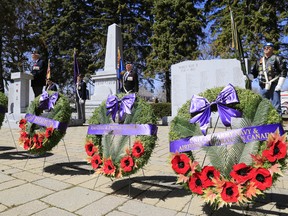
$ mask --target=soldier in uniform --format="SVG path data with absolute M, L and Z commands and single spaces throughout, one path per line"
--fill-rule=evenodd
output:
M 255 79 L 257 76 L 259 80 L 260 90 L 260 95 L 264 98 L 266 98 L 270 100 L 272 104 L 281 116 L 281 95 L 280 97 L 281 88 L 285 80 L 287 73 L 285 62 L 282 57 L 278 56 L 274 54 L 274 45 L 271 43 L 266 43 L 264 46 L 264 56 L 256 62 L 252 70 L 252 73 Z
M 138 74 L 131 69 L 133 69 L 133 65 L 129 63 L 127 64 L 126 65 L 126 71 L 123 76 L 123 88 L 122 92 L 127 93 L 131 93 L 138 92 L 139 88 L 138 78 Z
M 40 57 L 39 51 L 36 49 L 32 51 L 32 55 L 33 65 L 31 73 L 33 75 L 33 79 L 31 82 L 31 84 L 35 97 L 39 96 L 42 92 L 43 88 L 46 84 L 46 76 L 47 68 L 48 64 L 42 59 Z
M 87 85 L 86 84 L 83 80 L 83 77 L 85 77 L 81 74 L 79 74 L 77 78 L 76 89 L 76 107 L 78 115 L 78 119 L 82 119 L 82 120 L 84 124 L 86 120 L 85 115 L 85 102 L 87 98 L 87 93 L 86 89 Z

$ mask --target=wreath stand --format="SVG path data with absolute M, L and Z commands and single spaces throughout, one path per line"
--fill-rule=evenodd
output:
M 16 144 L 14 136 L 12 130 L 8 117 L 8 115 L 9 114 L 5 113 L 6 118 L 6 122 L 8 123 L 10 133 L 13 140 L 13 142 L 17 152 L 18 152 L 17 144 Z M 14 118 L 14 114 L 13 113 L 9 113 L 13 115 L 13 120 Z
M 66 154 L 68 161 L 69 162 L 70 162 L 70 158 L 68 154 L 67 148 L 65 143 L 64 138 L 61 139 L 63 142 Z M 29 153 L 25 164 L 24 166 L 24 170 L 32 154 Z M 44 157 L 43 168 L 42 175 L 45 167 L 46 159 L 46 155 Z

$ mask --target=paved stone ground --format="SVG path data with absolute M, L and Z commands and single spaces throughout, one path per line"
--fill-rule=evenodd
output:
M 175 184 L 176 177 L 169 165 L 169 145 L 168 138 L 169 126 L 159 126 L 157 146 L 154 151 L 149 164 L 141 171 L 131 177 L 113 181 L 105 177 L 95 175 L 85 161 L 86 155 L 84 149 L 84 143 L 87 130 L 87 126 L 68 128 L 64 141 L 59 143 L 46 157 L 40 157 L 30 156 L 17 145 L 19 134 L 17 129 L 2 128 L 0 139 L 0 216 L 19 215 L 54 215 L 61 216 L 78 215 L 93 216 L 97 215 L 120 216 L 136 215 L 143 216 L 151 215 L 152 216 L 163 215 L 167 216 L 204 215 L 288 215 L 288 181 L 287 174 L 270 190 L 265 194 L 265 198 L 259 198 L 256 203 L 242 208 L 235 206 L 214 211 L 208 206 L 204 205 L 200 198 L 194 197 L 187 191 Z

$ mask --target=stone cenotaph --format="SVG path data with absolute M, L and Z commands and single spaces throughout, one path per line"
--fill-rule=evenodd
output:
M 123 54 L 122 42 L 121 29 L 117 24 L 113 24 L 108 27 L 107 41 L 106 44 L 105 62 L 104 65 L 104 71 L 97 71 L 95 75 L 92 75 L 91 79 L 93 80 L 94 86 L 94 91 L 92 95 L 90 100 L 86 100 L 85 108 L 86 114 L 87 119 L 91 117 L 95 108 L 101 104 L 103 100 L 107 99 L 108 95 L 112 94 L 116 94 L 119 87 L 119 84 L 117 78 L 117 69 L 118 71 L 117 62 L 117 58 L 118 48 L 120 51 L 120 56 L 123 60 Z

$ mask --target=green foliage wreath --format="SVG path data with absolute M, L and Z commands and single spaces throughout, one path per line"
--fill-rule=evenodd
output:
M 218 141 L 216 136 L 211 138 L 211 146 L 202 148 L 208 157 L 210 162 L 207 166 L 202 167 L 205 162 L 206 155 L 201 167 L 197 161 L 198 154 L 192 151 L 172 154 L 171 163 L 172 168 L 177 175 L 178 179 L 177 183 L 181 184 L 193 194 L 201 196 L 204 201 L 216 208 L 234 204 L 241 205 L 252 201 L 265 190 L 271 187 L 273 183 L 282 175 L 287 166 L 287 148 L 286 135 L 280 136 L 277 130 L 275 133 L 271 133 L 266 141 L 257 141 L 245 143 L 240 139 L 236 138 L 234 144 L 230 146 L 216 146 Z M 232 105 L 230 107 L 242 112 L 243 121 L 241 123 L 241 127 L 263 125 L 281 123 L 282 119 L 267 99 L 262 99 L 261 96 L 249 90 L 239 88 L 235 87 L 240 103 Z M 169 135 L 170 141 L 191 136 L 202 135 L 198 124 L 189 124 L 191 116 L 189 112 L 190 100 L 182 106 L 177 115 L 171 123 Z M 216 99 L 223 87 L 207 89 L 205 92 L 199 95 L 211 102 Z M 217 111 L 212 105 L 211 111 Z
M 1 127 L 5 116 L 5 112 L 7 108 L 8 104 L 8 99 L 6 95 L 4 93 L 0 92 L 0 129 Z
M 135 173 L 147 163 L 155 146 L 157 135 L 136 135 L 133 141 L 131 136 L 123 135 L 114 135 L 110 134 L 104 135 L 91 135 L 87 134 L 85 148 L 88 157 L 87 160 L 92 166 L 96 173 L 99 173 L 111 178 L 119 178 L 123 176 L 127 176 Z M 127 114 L 123 122 L 119 122 L 119 124 L 156 124 L 156 118 L 150 105 L 141 98 L 137 97 L 130 114 Z M 101 105 L 95 109 L 93 115 L 89 121 L 90 124 L 114 124 L 110 116 L 107 116 L 106 101 L 103 101 Z M 120 94 L 116 96 L 121 99 L 126 95 Z
M 36 124 L 29 122 L 24 118 L 19 121 L 19 126 L 21 129 L 20 133 L 19 144 L 26 150 L 33 154 L 43 154 L 48 151 L 51 151 L 53 147 L 55 147 L 64 136 L 66 132 L 66 128 L 63 130 L 54 129 L 53 127 L 48 127 L 40 126 Z M 64 95 L 59 93 L 59 96 L 52 110 L 48 112 L 45 112 L 45 118 L 51 119 L 60 122 L 67 126 L 70 120 L 72 111 L 68 99 Z M 40 96 L 36 97 L 34 101 L 32 101 L 27 110 L 27 114 L 32 114 L 36 116 L 40 116 L 43 115 L 43 109 L 39 108 L 39 102 Z M 49 96 L 55 92 L 52 91 L 48 91 Z

